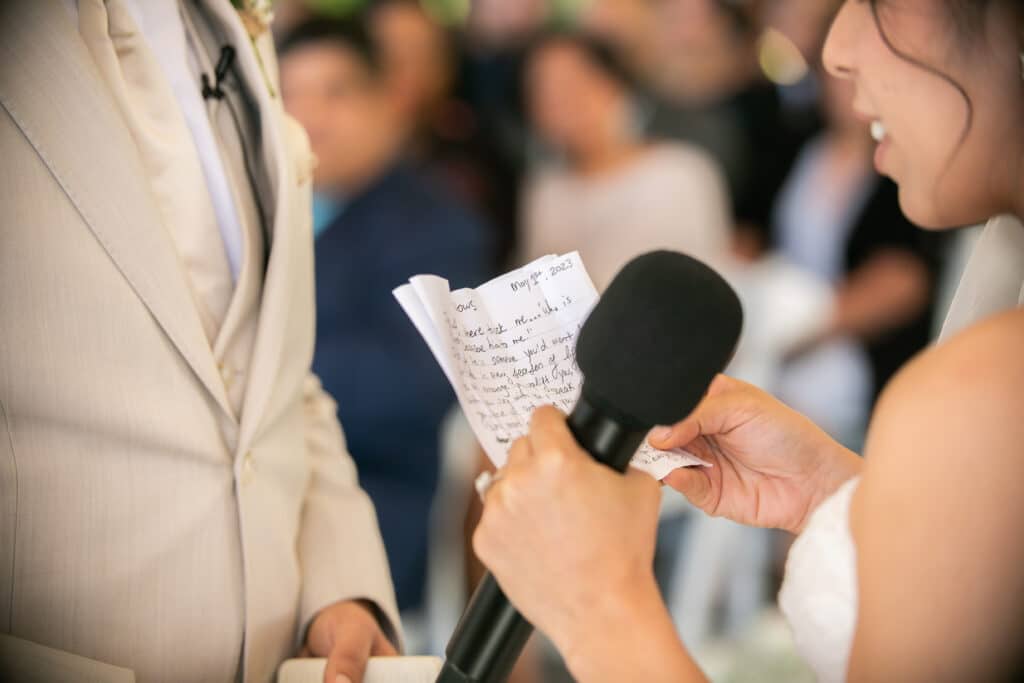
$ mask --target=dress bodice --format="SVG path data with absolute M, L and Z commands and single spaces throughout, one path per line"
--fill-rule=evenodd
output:
M 810 665 L 822 683 L 844 681 L 856 620 L 857 600 L 856 550 L 849 528 L 850 503 L 859 479 L 855 478 L 845 483 L 816 509 L 803 532 L 793 544 L 787 560 L 785 578 L 779 594 L 779 605 L 792 630 L 796 646 L 801 655 Z

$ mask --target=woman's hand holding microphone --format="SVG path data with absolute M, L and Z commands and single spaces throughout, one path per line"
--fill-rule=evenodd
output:
M 660 497 L 660 485 L 648 475 L 632 468 L 624 475 L 596 462 L 576 444 L 562 413 L 551 406 L 535 411 L 529 434 L 514 443 L 505 466 L 485 494 L 484 512 L 472 540 L 476 553 L 523 616 L 552 639 L 576 679 L 586 681 L 679 680 L 666 675 L 666 657 L 685 657 L 655 584 L 652 568 Z M 590 666 L 607 658 L 608 652 L 622 652 L 620 671 L 604 662 L 596 672 Z M 637 669 L 644 662 L 651 670 Z
M 487 492 L 483 515 L 473 539 L 475 551 L 522 614 L 555 642 L 576 677 L 588 681 L 637 679 L 652 680 L 690 670 L 698 681 L 699 673 L 681 647 L 655 583 L 652 569 L 660 496 L 658 482 L 633 468 L 623 476 L 591 459 L 575 442 L 562 414 L 552 407 L 536 411 L 529 434 L 513 444 L 506 466 Z M 719 375 L 694 413 L 673 427 L 653 431 L 650 441 L 655 448 L 685 448 L 712 466 L 676 470 L 664 480 L 706 513 L 754 526 L 778 527 L 798 534 L 817 505 L 861 468 L 860 457 L 835 442 L 808 420 L 764 392 L 742 382 Z M 588 664 L 600 660 L 596 653 L 609 646 L 622 653 L 622 670 L 589 671 Z M 637 669 L 650 661 L 650 673 Z

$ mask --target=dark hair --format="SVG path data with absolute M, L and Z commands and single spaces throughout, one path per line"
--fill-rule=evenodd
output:
M 315 18 L 300 23 L 286 34 L 277 45 L 278 53 L 282 58 L 289 52 L 305 45 L 329 43 L 347 50 L 363 63 L 373 77 L 379 75 L 381 68 L 380 49 L 361 20 L 349 18 L 345 19 Z
M 982 28 L 984 23 L 983 21 L 985 12 L 991 4 L 990 0 L 945 0 L 945 4 L 953 24 L 960 32 L 962 37 L 971 38 L 975 37 Z
M 577 31 L 561 30 L 550 30 L 539 35 L 532 40 L 526 52 L 526 63 L 532 62 L 537 55 L 549 46 L 560 44 L 568 45 L 578 50 L 584 57 L 588 63 L 595 67 L 629 93 L 634 93 L 638 88 L 636 80 L 632 72 L 625 64 L 611 43 L 594 35 Z

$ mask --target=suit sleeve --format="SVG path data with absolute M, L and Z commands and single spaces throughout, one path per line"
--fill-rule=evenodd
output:
M 302 387 L 305 440 L 309 479 L 303 502 L 295 552 L 301 573 L 298 628 L 296 638 L 300 646 L 314 617 L 325 607 L 345 600 L 363 600 L 373 606 L 382 629 L 399 650 L 402 646 L 400 621 L 389 568 L 373 504 L 359 485 L 357 473 L 336 414 L 336 404 L 323 389 L 317 375 L 308 373 Z M 268 31 L 253 40 L 266 86 L 273 92 L 280 93 L 279 72 L 272 34 Z M 296 158 L 304 161 L 312 155 L 303 130 Z M 287 129 L 302 131 L 282 110 Z
M 301 641 L 313 618 L 323 608 L 340 601 L 358 599 L 367 601 L 373 605 L 385 634 L 401 650 L 402 633 L 391 577 L 373 505 L 359 485 L 355 465 L 348 451 L 336 413 L 335 402 L 322 388 L 318 378 L 311 373 L 306 380 L 304 390 L 307 452 L 311 469 L 311 477 L 304 505 L 297 552 L 303 575 L 300 609 L 299 636 Z

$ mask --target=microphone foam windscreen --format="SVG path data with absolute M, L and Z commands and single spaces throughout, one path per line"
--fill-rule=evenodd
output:
M 723 370 L 733 355 L 742 327 L 742 309 L 737 295 L 719 274 L 698 260 L 676 252 L 656 251 L 634 258 L 615 277 L 584 324 L 576 345 L 577 362 L 584 376 L 583 394 L 592 402 L 632 423 L 639 429 L 672 424 L 686 417 L 698 404 L 716 374 Z

